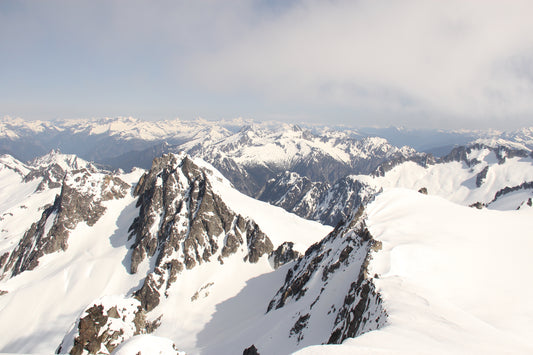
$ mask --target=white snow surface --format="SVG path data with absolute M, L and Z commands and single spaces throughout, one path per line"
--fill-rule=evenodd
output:
M 42 167 L 46 167 L 50 166 L 54 164 L 58 165 L 65 171 L 81 169 L 85 168 L 86 169 L 93 170 L 95 169 L 92 163 L 80 158 L 73 154 L 64 154 L 57 150 L 51 150 L 48 154 L 34 159 L 27 164 L 37 168 Z
M 144 334 L 146 335 L 138 335 L 131 338 L 120 345 L 111 353 L 114 355 L 136 355 L 140 353 L 148 355 L 185 355 L 185 352 L 177 351 L 175 345 L 172 340 L 165 338 Z
M 477 202 L 488 204 L 494 199 L 497 192 L 506 187 L 518 186 L 525 182 L 533 182 L 533 157 L 522 157 L 506 158 L 504 164 L 499 164 L 495 153 L 486 148 L 473 150 L 469 156 L 470 159 L 477 158 L 481 163 L 469 167 L 463 162 L 452 162 L 429 165 L 425 168 L 413 162 L 405 162 L 388 171 L 384 176 L 376 177 L 368 175 L 353 175 L 348 178 L 366 183 L 378 190 L 382 188 L 398 187 L 416 190 L 426 186 L 429 195 L 437 195 L 445 198 L 453 202 L 468 206 Z M 488 166 L 487 175 L 480 187 L 475 186 L 477 175 Z M 516 209 L 523 201 L 516 200 L 512 205 L 512 209 Z M 489 208 L 501 209 L 502 205 L 488 205 Z M 524 198 L 532 195 L 526 191 Z
M 387 189 L 368 206 L 368 227 L 375 239 L 382 241 L 383 249 L 375 253 L 369 267 L 370 275 L 378 274 L 379 278 L 374 280 L 384 299 L 384 305 L 389 315 L 388 325 L 383 328 L 346 341 L 342 345 L 316 346 L 303 349 L 298 354 L 479 354 L 533 354 L 533 284 L 531 280 L 533 245 L 533 210 L 506 211 L 480 210 L 458 205 L 437 196 L 425 196 L 409 189 Z
M 51 189 L 47 189 L 38 193 L 34 193 L 40 181 L 36 179 L 26 183 L 23 181 L 23 177 L 30 172 L 29 167 L 8 155 L 4 155 L 0 157 L 0 255 L 10 251 L 14 248 L 22 237 L 24 232 L 30 227 L 32 223 L 38 221 L 42 213 L 42 207 L 47 204 L 53 203 L 55 195 L 61 190 L 59 188 Z

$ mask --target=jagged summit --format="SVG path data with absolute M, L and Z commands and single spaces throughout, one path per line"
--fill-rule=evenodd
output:
M 71 170 L 86 169 L 96 171 L 96 167 L 91 163 L 73 154 L 64 154 L 58 149 L 52 149 L 49 153 L 43 156 L 39 157 L 27 162 L 28 165 L 37 168 L 47 168 L 53 165 L 59 166 L 62 170 L 67 171 Z
M 186 269 L 191 269 L 203 263 L 212 262 L 224 263 L 224 259 L 235 253 L 239 253 L 244 261 L 256 263 L 262 255 L 270 253 L 273 249 L 273 244 L 256 223 L 231 211 L 218 195 L 214 192 L 207 174 L 185 154 L 168 154 L 154 160 L 152 168 L 142 176 L 133 193 L 138 197 L 139 216 L 134 220 L 130 228 L 134 239 L 131 256 L 131 273 L 137 272 L 140 263 L 147 258 L 153 258 L 155 262 L 155 269 L 146 279 L 144 285 L 136 294 L 146 310 L 151 311 L 159 302 L 159 296 L 176 280 L 177 274 Z

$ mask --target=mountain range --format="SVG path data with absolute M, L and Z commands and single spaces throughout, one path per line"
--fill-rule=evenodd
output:
M 533 128 L 507 132 L 434 132 L 442 137 L 448 134 L 471 139 L 439 156 L 407 146 L 396 147 L 387 140 L 352 129 L 243 121 L 178 121 L 146 122 L 129 118 L 44 122 L 5 118 L 0 124 L 0 245 L 0 353 L 141 354 L 156 351 L 167 354 L 414 353 L 532 353 L 533 288 L 530 283 L 533 219 Z

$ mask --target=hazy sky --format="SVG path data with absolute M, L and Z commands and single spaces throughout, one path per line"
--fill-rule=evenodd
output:
M 199 116 L 209 119 L 242 117 L 255 119 L 339 123 L 354 125 L 394 125 L 453 128 L 533 126 L 533 1 L 471 0 L 431 1 L 427 0 L 297 1 L 268 0 L 171 1 L 99 0 L 81 1 L 22 1 L 0 0 L 0 114 L 35 119 L 116 116 L 132 116 L 144 119 L 195 118 Z

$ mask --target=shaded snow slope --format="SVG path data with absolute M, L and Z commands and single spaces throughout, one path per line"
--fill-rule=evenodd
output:
M 198 335 L 199 342 L 202 346 L 200 352 L 204 354 L 217 354 L 221 352 L 234 354 L 241 353 L 244 349 L 254 346 L 260 354 L 288 354 L 310 344 L 337 343 L 348 337 L 356 336 L 382 326 L 386 321 L 386 315 L 381 304 L 381 300 L 366 272 L 365 266 L 369 250 L 374 247 L 374 242 L 367 230 L 361 210 L 354 214 L 350 222 L 337 228 L 321 241 L 310 247 L 302 258 L 275 271 L 249 280 L 246 285 L 237 295 L 218 305 L 210 321 Z
M 427 196 L 404 189 L 386 189 L 367 209 L 369 230 L 377 240 L 382 241 L 383 249 L 374 254 L 368 272 L 379 274 L 379 279 L 373 280 L 383 297 L 390 324 L 381 329 L 344 342 L 342 346 L 312 347 L 302 350 L 302 354 L 319 354 L 327 353 L 344 354 L 427 353 L 498 354 L 503 353 L 524 354 L 533 352 L 533 343 L 530 336 L 533 331 L 533 288 L 531 282 L 533 243 L 533 210 L 505 211 L 477 210 L 455 204 L 436 196 Z

